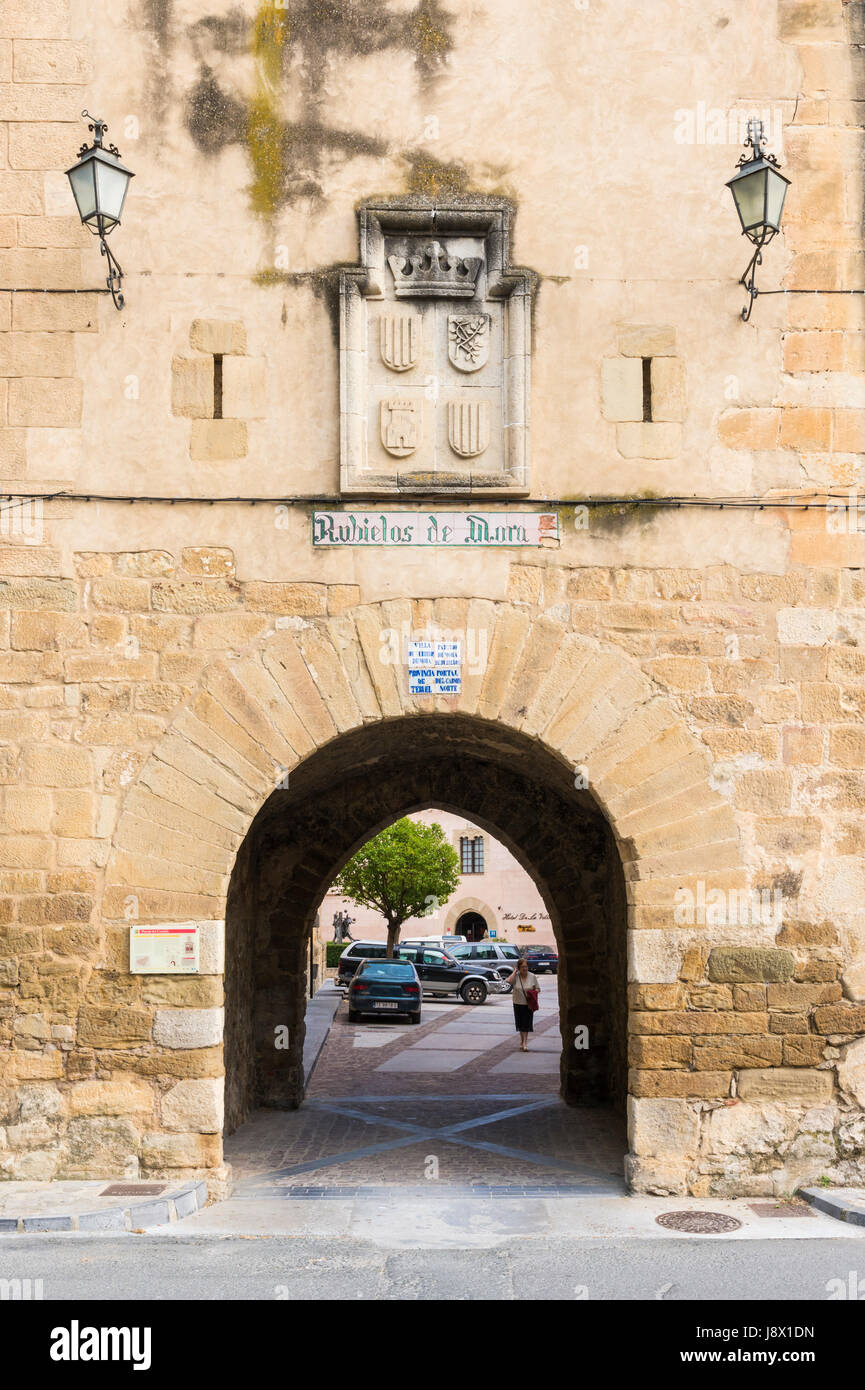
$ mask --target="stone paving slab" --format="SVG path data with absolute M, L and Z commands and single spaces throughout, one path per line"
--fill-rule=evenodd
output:
M 373 1034 L 364 1034 L 356 1035 L 353 1040 L 353 1048 L 379 1048 L 388 1045 L 395 1040 L 399 1040 L 405 1035 L 402 1033 L 377 1033 Z
M 527 1073 L 531 1075 L 544 1074 L 558 1076 L 560 1071 L 560 1048 L 553 1052 L 534 1052 L 522 1053 L 518 1052 L 516 1056 L 507 1057 L 498 1063 L 491 1069 L 493 1074 L 497 1075 L 502 1074 Z
M 471 1019 L 457 1019 L 446 1023 L 440 1030 L 441 1034 L 449 1036 L 455 1033 L 472 1033 L 484 1036 L 491 1035 L 497 1035 L 516 1036 L 516 1030 L 512 1019 L 506 1020 L 492 1020 L 488 1022 L 482 1022 Z
M 377 1067 L 375 1072 L 424 1073 L 438 1073 L 454 1071 L 481 1056 L 481 1051 L 467 1052 L 455 1052 L 412 1049 L 388 1060 Z
M 96 1181 L 5 1182 L 0 1187 L 0 1234 L 85 1231 L 128 1231 L 172 1223 L 181 1220 L 202 1208 L 208 1202 L 205 1182 L 177 1184 L 163 1183 L 161 1192 L 153 1194 L 140 1193 L 137 1198 L 134 1192 L 125 1197 L 101 1195 L 107 1187 L 120 1182 L 132 1186 L 123 1179 L 108 1178 Z
M 478 1033 L 461 1033 L 451 1032 L 449 1028 L 412 1044 L 412 1050 L 421 1049 L 444 1051 L 472 1051 L 476 1053 L 500 1046 L 501 1040 L 498 1036 L 486 1037 Z

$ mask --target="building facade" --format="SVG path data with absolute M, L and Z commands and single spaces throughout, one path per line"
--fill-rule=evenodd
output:
M 19 1178 L 205 1175 L 214 1194 L 226 1189 L 222 1139 L 257 1103 L 291 1106 L 302 1100 L 304 969 L 311 926 L 332 877 L 365 838 L 398 816 L 438 806 L 498 837 L 541 885 L 561 957 L 562 1091 L 569 1102 L 612 1097 L 629 1115 L 628 1179 L 637 1191 L 771 1194 L 826 1175 L 837 1184 L 865 1181 L 865 632 L 861 495 L 865 441 L 862 209 L 863 9 L 860 0 L 655 0 L 650 4 L 441 0 L 153 1 L 93 8 L 82 0 L 5 0 L 0 21 L 0 464 L 4 525 L 0 548 L 0 1175 Z M 102 116 L 135 178 L 113 246 L 126 274 L 121 312 L 104 291 L 105 264 L 75 215 L 65 174 L 85 133 L 82 109 Z M 749 256 L 725 188 L 755 113 L 791 180 L 782 233 L 765 251 L 752 317 L 743 323 L 740 277 Z M 198 925 L 199 970 L 184 975 L 130 971 L 130 928 Z
M 507 848 L 486 830 L 456 814 L 430 809 L 410 817 L 424 824 L 438 823 L 460 859 L 460 883 L 452 896 L 435 911 L 423 918 L 409 918 L 402 927 L 401 938 L 458 933 L 471 942 L 489 938 L 522 946 L 555 944 L 550 915 L 531 875 Z M 350 931 L 355 939 L 386 940 L 387 932 L 383 917 L 371 909 L 363 908 L 331 890 L 327 892 L 319 910 L 319 935 L 324 942 L 334 938 L 334 915 L 345 912 L 354 919 Z

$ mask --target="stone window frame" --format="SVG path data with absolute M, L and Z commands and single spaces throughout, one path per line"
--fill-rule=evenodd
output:
M 413 197 L 365 201 L 358 210 L 360 266 L 340 270 L 340 490 L 344 494 L 467 496 L 527 496 L 530 491 L 529 409 L 533 295 L 538 278 L 532 270 L 510 265 L 510 242 L 514 211 L 509 201 L 486 196 L 429 201 Z M 385 299 L 385 236 L 407 234 L 483 236 L 488 298 L 506 301 L 503 368 L 505 471 L 485 482 L 482 474 L 455 481 L 426 476 L 422 483 L 409 475 L 401 481 L 399 472 L 373 473 L 368 462 L 368 335 L 366 301 Z
M 454 843 L 460 858 L 460 876 L 478 876 L 486 873 L 486 844 L 487 836 L 481 831 L 470 829 L 464 829 L 455 835 Z M 464 868 L 464 856 L 463 843 L 467 842 L 468 856 L 471 867 Z M 475 867 L 478 857 L 480 860 L 481 868 Z

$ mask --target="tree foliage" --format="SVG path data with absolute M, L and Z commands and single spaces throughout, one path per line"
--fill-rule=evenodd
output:
M 430 915 L 453 894 L 459 883 L 460 865 L 458 854 L 447 841 L 442 827 L 437 822 L 427 826 L 404 817 L 368 841 L 345 866 L 335 881 L 332 889 L 360 905 L 380 912 L 387 923 L 387 954 L 392 957 L 402 924 L 410 918 Z

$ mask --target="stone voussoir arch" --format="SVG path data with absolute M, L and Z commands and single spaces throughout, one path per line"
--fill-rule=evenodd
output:
M 358 605 L 330 618 L 285 620 L 236 657 L 215 660 L 156 745 L 124 798 L 107 863 L 103 909 L 105 920 L 127 920 L 130 898 L 138 921 L 222 920 L 234 858 L 255 816 L 276 785 L 317 750 L 350 731 L 381 721 L 452 712 L 506 725 L 544 747 L 580 777 L 612 827 L 628 881 L 629 927 L 668 926 L 677 882 L 745 878 L 738 831 L 732 808 L 711 784 L 712 759 L 671 698 L 641 671 L 635 660 L 610 644 L 568 629 L 551 615 L 532 616 L 524 607 L 503 601 L 442 598 L 423 602 L 400 599 Z M 402 634 L 431 629 L 469 633 L 461 694 L 453 696 L 411 696 L 401 661 L 393 659 Z

